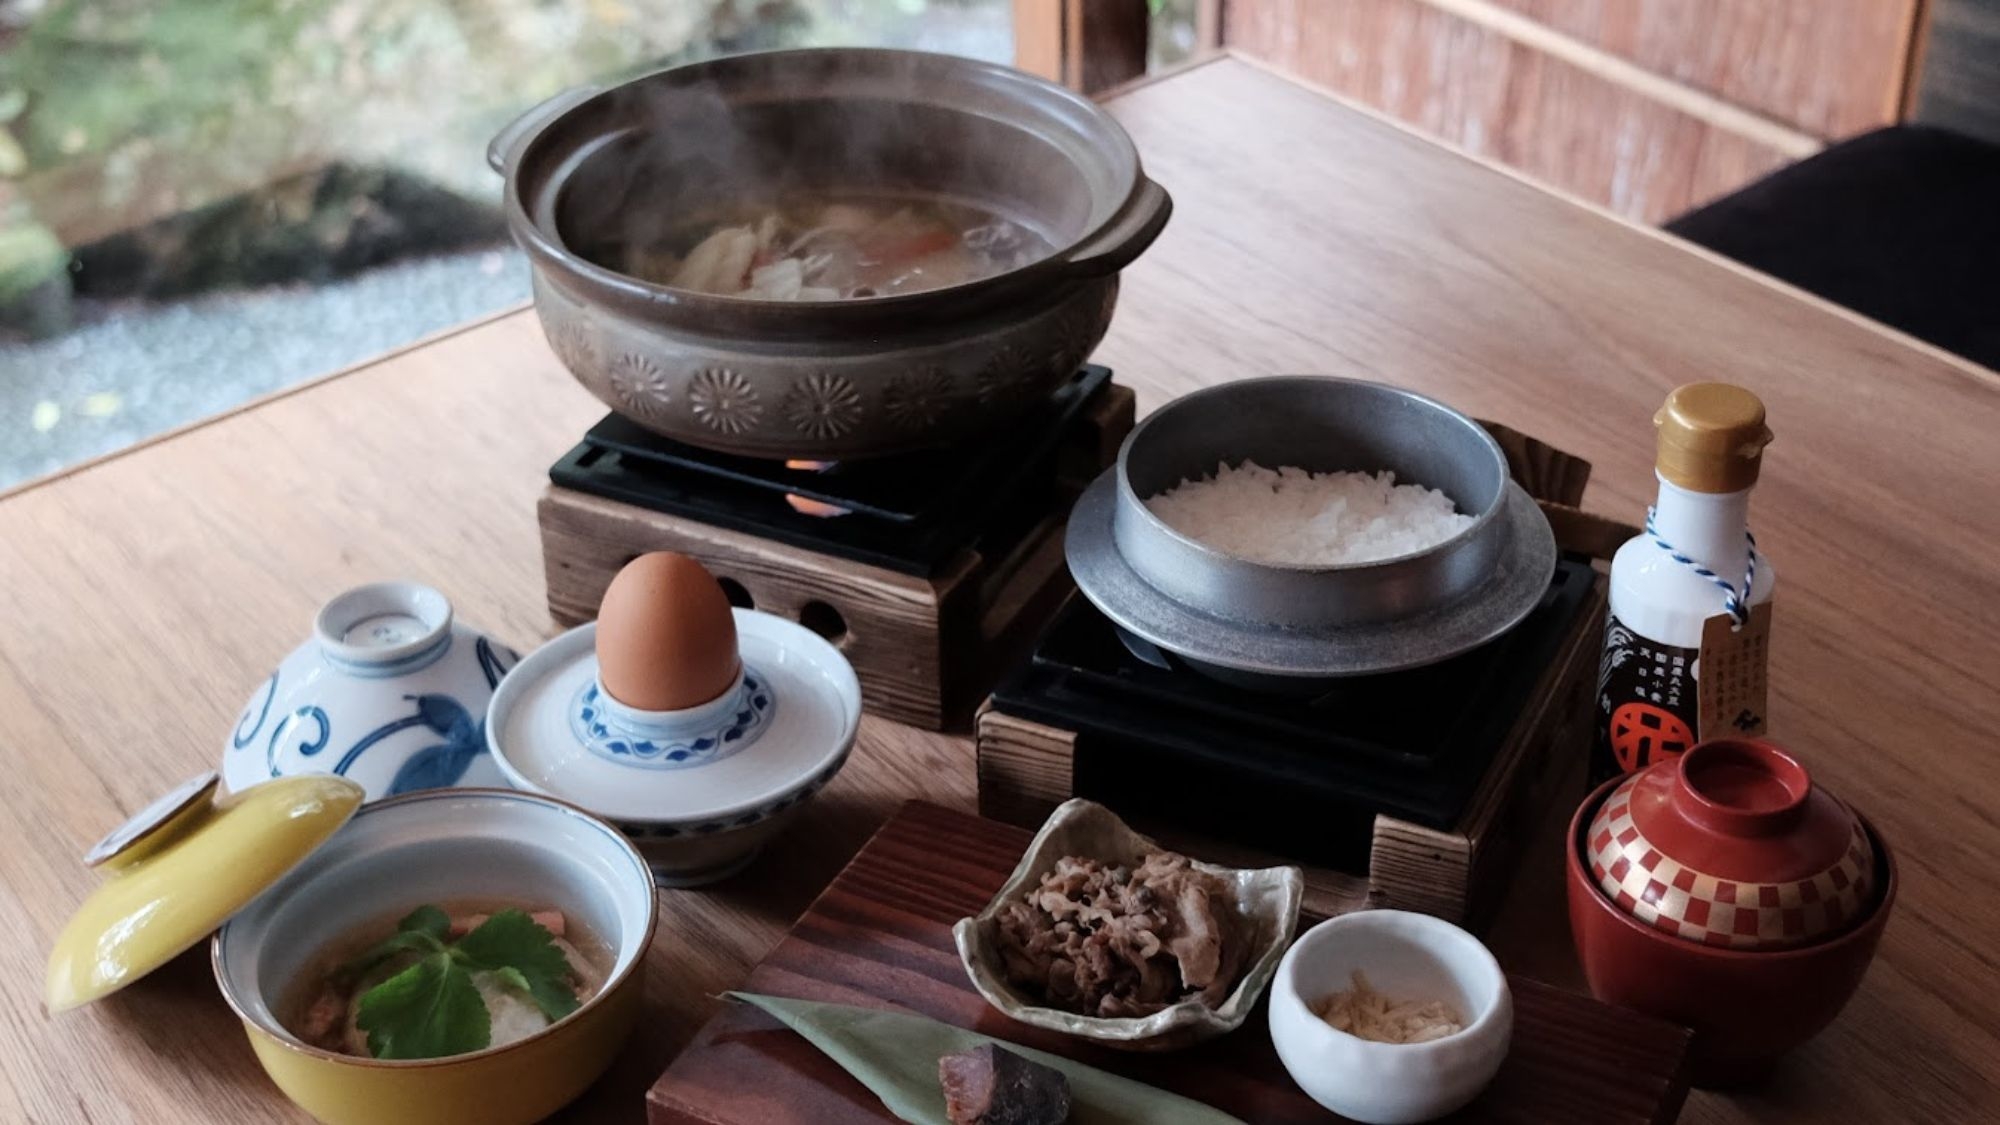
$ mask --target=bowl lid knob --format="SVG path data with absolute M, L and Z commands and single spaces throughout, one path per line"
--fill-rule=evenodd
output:
M 362 787 L 339 776 L 311 775 L 274 779 L 219 798 L 214 772 L 188 780 L 153 802 L 105 837 L 84 858 L 110 873 L 69 920 L 50 952 L 43 993 L 49 1010 L 56 1013 L 100 999 L 147 975 L 202 940 L 312 854 L 354 815 L 366 795 Z
M 434 588 L 411 581 L 388 581 L 368 584 L 349 589 L 325 603 L 315 619 L 315 634 L 326 660 L 341 671 L 363 676 L 400 675 L 424 666 L 440 657 L 449 645 L 453 613 L 450 601 Z
M 1854 811 L 1815 785 L 1800 762 L 1776 745 L 1760 739 L 1718 739 L 1698 744 L 1677 759 L 1657 763 L 1614 788 L 1593 816 L 1581 856 L 1602 892 L 1621 910 L 1654 927 L 1683 938 L 1736 949 L 1771 949 L 1806 944 L 1842 931 L 1867 914 L 1876 885 L 1874 844 Z

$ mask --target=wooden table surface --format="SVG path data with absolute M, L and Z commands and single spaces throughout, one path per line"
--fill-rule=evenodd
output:
M 1865 807 L 1900 854 L 1905 888 L 1877 963 L 1843 1018 L 1755 1092 L 1691 1098 L 1686 1120 L 1968 1120 L 2000 1113 L 2000 991 L 1991 936 L 2000 925 L 2000 755 L 1993 754 L 2000 625 L 2000 379 L 1686 248 L 1530 186 L 1241 61 L 1226 58 L 1126 92 L 1110 102 L 1178 207 L 1161 241 L 1130 272 L 1114 328 L 1097 356 L 1139 392 L 1142 410 L 1213 381 L 1283 371 L 1386 378 L 1551 441 L 1597 464 L 1588 507 L 1632 520 L 1651 496 L 1649 418 L 1671 386 L 1701 377 L 1737 380 L 1764 396 L 1777 437 L 1755 502 L 1754 524 L 1783 581 L 1774 652 L 1772 726 L 1834 791 Z M 524 649 L 550 634 L 533 506 L 547 468 L 603 411 L 553 361 L 530 314 L 507 315 L 0 499 L 0 906 L 0 1121 L 62 1122 L 294 1120 L 213 989 L 204 956 L 190 955 L 109 1001 L 53 1018 L 40 1007 L 43 960 L 58 929 L 95 881 L 76 859 L 98 835 L 176 781 L 215 762 L 236 711 L 332 593 L 364 580 L 405 576 L 444 588 L 462 616 Z M 753 870 L 710 892 L 666 892 L 643 1030 L 569 1120 L 638 1120 L 644 1087 L 864 839 L 907 796 L 970 808 L 974 775 L 968 742 L 869 720 L 850 766 Z M 1573 985 L 1552 824 L 1512 891 L 1492 941 L 1512 969 Z

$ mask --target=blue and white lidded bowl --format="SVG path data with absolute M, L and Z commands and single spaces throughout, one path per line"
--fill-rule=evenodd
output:
M 233 792 L 272 778 L 308 774 L 338 774 L 363 786 L 369 799 L 444 786 L 505 786 L 506 780 L 487 751 L 483 720 L 493 691 L 517 658 L 516 653 L 454 618 L 450 602 L 433 587 L 396 580 L 355 587 L 326 602 L 315 619 L 313 636 L 291 653 L 253 695 L 224 743 L 222 772 L 225 785 Z
M 648 712 L 625 706 L 605 693 L 598 676 L 594 621 L 568 631 L 528 655 L 494 694 L 485 731 L 494 761 L 514 786 L 570 801 L 617 824 L 635 843 L 664 887 L 695 886 L 724 878 L 745 867 L 799 806 L 828 783 L 845 763 L 859 726 L 860 688 L 849 661 L 828 641 L 793 621 L 752 610 L 734 609 L 741 670 L 729 688 L 712 701 L 676 711 Z

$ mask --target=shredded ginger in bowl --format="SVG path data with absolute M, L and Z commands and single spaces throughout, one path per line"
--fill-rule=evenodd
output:
M 1464 1024 L 1449 1006 L 1440 1001 L 1393 1000 L 1374 991 L 1363 973 L 1356 969 L 1351 976 L 1353 990 L 1335 992 L 1314 1010 L 1330 1027 L 1363 1039 L 1392 1044 L 1416 1044 L 1444 1038 L 1464 1030 Z

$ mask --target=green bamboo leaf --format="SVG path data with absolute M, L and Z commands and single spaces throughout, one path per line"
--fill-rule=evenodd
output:
M 891 1113 L 915 1125 L 944 1125 L 947 1121 L 937 1067 L 939 1057 L 993 1043 L 1064 1073 L 1072 1094 L 1071 1125 L 1244 1125 L 1239 1119 L 1187 1098 L 1054 1055 L 910 1014 L 730 991 L 727 995 L 758 1007 L 801 1034 L 875 1093 Z

